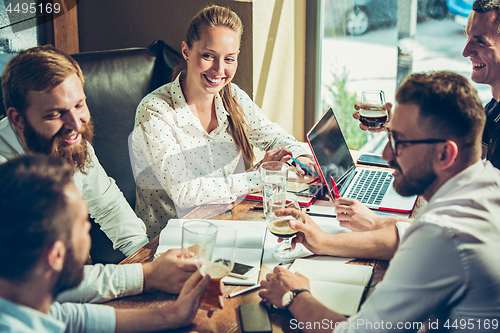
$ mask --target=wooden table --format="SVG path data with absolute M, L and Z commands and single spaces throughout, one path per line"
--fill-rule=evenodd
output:
M 246 286 L 224 286 L 224 309 L 215 311 L 211 318 L 207 318 L 207 311 L 199 310 L 192 325 L 172 331 L 176 332 L 241 332 L 239 315 L 237 311 L 240 304 L 258 304 L 261 300 L 257 290 L 243 294 L 234 298 L 226 298 L 228 294 L 246 288 Z M 184 217 L 202 219 L 210 217 L 219 220 L 248 220 L 261 221 L 265 223 L 262 211 L 252 210 L 253 207 L 262 205 L 261 203 L 249 201 L 243 201 L 238 204 L 214 205 L 199 207 Z M 118 308 L 157 308 L 167 306 L 175 301 L 176 295 L 160 292 L 148 292 L 140 295 L 123 298 L 111 301 L 105 304 Z M 138 263 L 152 261 L 159 241 L 158 235 L 142 248 L 124 260 L 120 264 Z M 290 321 L 292 317 L 287 311 L 277 310 L 270 310 L 270 314 L 273 332 L 293 332 L 290 328 Z M 352 264 L 370 265 L 374 267 L 375 271 L 371 286 L 372 289 L 383 277 L 390 262 L 381 260 L 356 260 Z M 413 217 L 420 211 L 420 207 L 424 206 L 424 201 L 419 200 L 412 214 Z M 267 267 L 262 267 L 260 275 L 261 280 L 270 271 Z

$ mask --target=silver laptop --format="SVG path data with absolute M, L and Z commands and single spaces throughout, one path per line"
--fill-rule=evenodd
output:
M 332 200 L 341 197 L 355 198 L 366 204 L 369 208 L 397 212 L 411 212 L 417 197 L 402 197 L 393 189 L 393 169 L 384 170 L 371 168 L 356 167 L 346 142 L 339 126 L 332 108 L 328 108 L 312 128 L 307 135 L 307 139 L 320 170 L 320 175 L 327 188 Z

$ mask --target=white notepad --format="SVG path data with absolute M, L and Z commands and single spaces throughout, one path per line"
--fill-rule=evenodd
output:
M 235 261 L 243 264 L 260 267 L 263 249 L 264 238 L 266 233 L 266 225 L 265 221 L 244 221 L 222 220 L 208 220 L 217 226 L 224 227 L 231 227 L 237 229 L 237 248 L 235 256 Z M 159 244 L 156 253 L 162 253 L 174 248 L 181 248 L 182 228 L 181 230 L 182 223 L 190 220 L 186 219 L 171 219 L 165 228 L 160 232 Z M 238 285 L 253 285 L 258 283 L 258 273 L 247 279 L 241 279 L 228 276 L 221 279 L 225 284 Z
M 298 259 L 288 268 L 293 272 L 298 272 L 309 278 L 311 287 L 311 294 L 320 302 L 330 309 L 341 314 L 348 316 L 354 315 L 358 310 L 365 288 L 371 280 L 373 269 L 371 266 L 358 265 L 332 261 L 329 257 L 322 256 L 308 259 Z

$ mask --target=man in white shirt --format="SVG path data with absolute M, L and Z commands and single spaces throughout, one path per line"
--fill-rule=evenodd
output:
M 68 55 L 50 46 L 42 46 L 20 52 L 7 64 L 2 77 L 2 89 L 7 117 L 0 121 L 0 163 L 28 153 L 39 153 L 61 157 L 75 167 L 73 181 L 87 203 L 91 215 L 110 239 L 115 247 L 128 256 L 148 242 L 144 223 L 137 217 L 112 179 L 106 175 L 95 154 L 91 142 L 93 134 L 91 119 L 83 88 L 84 80 L 82 72 L 75 60 Z M 102 302 L 113 298 L 141 293 L 144 290 L 155 289 L 178 294 L 184 282 L 197 268 L 193 263 L 184 263 L 178 257 L 180 253 L 175 249 L 151 263 L 128 265 L 97 265 L 85 267 L 85 279 L 78 289 L 60 295 L 61 301 Z
M 475 90 L 461 75 L 448 72 L 437 72 L 430 74 L 411 74 L 398 90 L 396 97 L 398 103 L 388 125 L 389 142 L 384 149 L 383 157 L 394 169 L 394 187 L 400 195 L 421 195 L 429 202 L 421 216 L 414 221 L 404 234 L 384 278 L 362 306 L 360 312 L 349 319 L 324 307 L 310 293 L 298 291 L 309 288 L 309 281 L 303 276 L 278 267 L 262 283 L 261 297 L 279 307 L 289 309 L 300 327 L 308 332 L 318 328 L 336 332 L 357 332 L 384 331 L 417 331 L 421 325 L 411 323 L 425 323 L 433 329 L 460 330 L 460 323 L 466 322 L 469 332 L 485 331 L 500 322 L 500 268 L 497 257 L 500 250 L 500 171 L 487 162 L 481 161 L 481 138 L 486 116 Z M 293 221 L 292 227 L 300 231 L 299 240 L 316 254 L 335 254 L 336 236 L 318 232 L 313 221 L 307 218 L 303 222 Z M 398 247 L 398 229 L 394 224 L 371 232 L 378 235 L 377 240 L 383 240 Z M 301 212 L 289 210 L 282 213 L 292 213 L 298 218 Z
M 0 262 L 0 332 L 136 332 L 172 329 L 190 324 L 197 313 L 198 300 L 210 282 L 210 276 L 203 277 L 197 272 L 186 282 L 176 302 L 167 308 L 155 309 L 115 309 L 108 306 L 92 304 L 54 303 L 56 295 L 79 284 L 83 278 L 83 268 L 90 249 L 90 225 L 87 205 L 72 179 L 74 168 L 60 158 L 43 155 L 21 156 L 0 166 L 0 206 L 3 216 L 0 220 Z

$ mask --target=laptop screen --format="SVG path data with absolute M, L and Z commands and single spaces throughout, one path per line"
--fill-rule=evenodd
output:
M 309 132 L 307 135 L 308 141 L 315 156 L 318 164 L 325 178 L 325 180 L 331 189 L 330 179 L 333 178 L 338 187 L 347 177 L 351 171 L 355 169 L 355 164 L 331 107 L 327 110 Z

